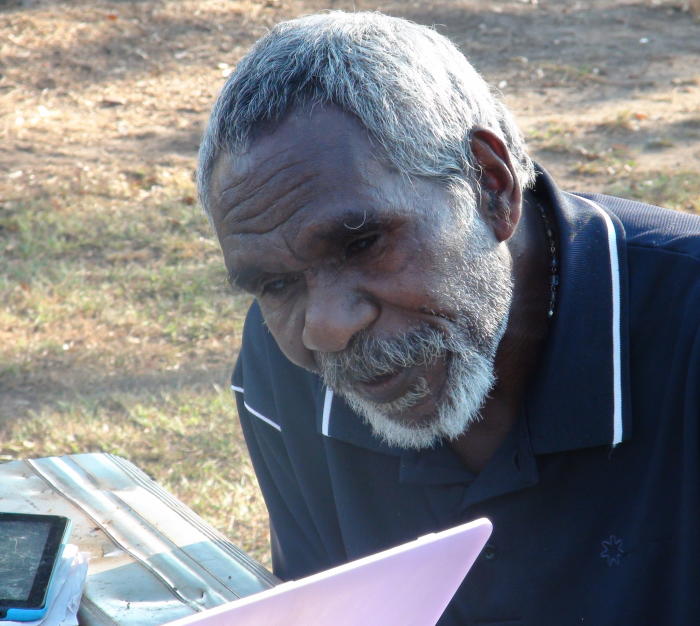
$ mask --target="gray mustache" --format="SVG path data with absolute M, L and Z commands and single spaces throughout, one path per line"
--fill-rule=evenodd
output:
M 368 382 L 383 376 L 394 374 L 401 370 L 423 365 L 428 365 L 445 356 L 453 348 L 452 343 L 442 332 L 427 324 L 422 324 L 395 337 L 383 338 L 372 336 L 369 331 L 364 331 L 355 336 L 346 350 L 336 353 L 316 353 L 321 375 L 326 385 L 337 390 L 342 390 L 358 382 Z

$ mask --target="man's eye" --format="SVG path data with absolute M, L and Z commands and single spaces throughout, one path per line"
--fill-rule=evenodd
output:
M 281 295 L 297 280 L 288 276 L 283 278 L 279 278 L 265 282 L 262 286 L 261 291 L 263 295 L 276 296 Z
M 363 252 L 371 247 L 379 238 L 379 234 L 374 234 L 367 236 L 353 240 L 346 248 L 346 258 Z

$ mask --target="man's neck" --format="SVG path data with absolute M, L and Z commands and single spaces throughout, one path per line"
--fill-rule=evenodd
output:
M 515 233 L 508 243 L 513 262 L 513 297 L 507 329 L 497 351 L 495 366 L 497 381 L 481 411 L 482 420 L 471 425 L 467 432 L 451 442 L 451 446 L 470 470 L 478 473 L 488 462 L 516 422 L 527 385 L 535 371 L 548 333 L 548 313 L 551 297 L 550 274 L 551 254 L 543 220 L 536 199 L 528 192 L 525 197 L 522 217 Z

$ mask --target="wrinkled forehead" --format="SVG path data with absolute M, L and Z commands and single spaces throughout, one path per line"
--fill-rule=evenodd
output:
M 221 153 L 216 160 L 211 179 L 211 207 L 214 220 L 225 220 L 229 226 L 250 220 L 264 210 L 274 209 L 279 212 L 303 205 L 309 199 L 305 196 L 311 193 L 331 198 L 352 192 L 352 185 L 347 184 L 348 180 L 366 187 L 387 186 L 388 180 L 401 177 L 376 157 L 376 151 L 366 131 L 356 119 L 337 110 L 324 108 L 309 114 L 305 112 L 295 112 L 289 115 L 276 127 L 265 132 L 259 132 L 246 150 L 235 154 Z

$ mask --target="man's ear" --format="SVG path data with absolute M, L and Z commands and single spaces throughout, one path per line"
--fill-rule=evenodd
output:
M 520 219 L 522 206 L 522 195 L 516 174 L 508 151 L 502 140 L 489 130 L 478 128 L 472 132 L 470 144 L 479 169 L 478 175 L 481 191 L 479 208 L 483 217 L 491 227 L 499 243 L 511 237 Z

